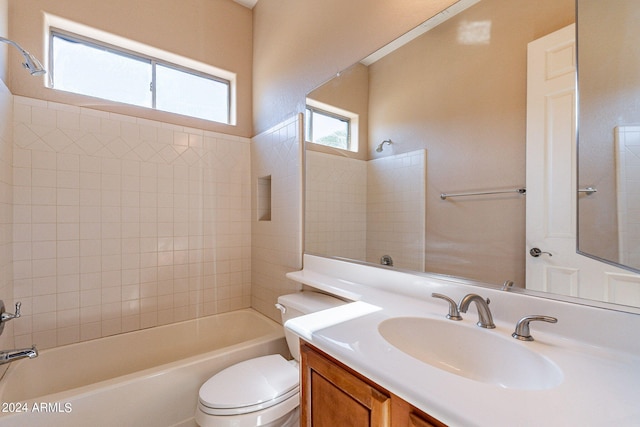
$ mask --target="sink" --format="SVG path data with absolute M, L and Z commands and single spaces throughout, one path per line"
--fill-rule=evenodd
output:
M 540 390 L 553 388 L 562 382 L 563 375 L 560 369 L 549 359 L 527 348 L 528 343 L 501 336 L 497 330 L 485 330 L 477 327 L 460 324 L 456 322 L 417 317 L 397 317 L 382 321 L 378 327 L 379 332 L 388 343 L 412 357 L 439 369 L 479 382 L 497 385 L 504 388 L 526 390 Z

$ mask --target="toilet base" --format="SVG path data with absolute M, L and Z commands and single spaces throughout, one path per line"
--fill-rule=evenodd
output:
M 298 426 L 300 417 L 299 408 L 299 392 L 295 395 L 279 404 L 263 410 L 244 414 L 224 416 L 206 414 L 198 407 L 195 418 L 197 424 L 201 427 L 291 427 Z M 285 412 L 280 418 L 275 414 Z
M 264 425 L 259 427 L 295 427 L 299 426 L 300 415 L 299 408 L 300 407 L 296 407 L 293 411 L 278 419 L 270 423 Z

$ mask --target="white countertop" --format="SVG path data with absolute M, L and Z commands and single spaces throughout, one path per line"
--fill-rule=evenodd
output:
M 327 259 L 316 260 L 305 255 L 305 270 L 287 274 L 290 279 L 356 302 L 289 320 L 285 326 L 299 336 L 410 403 L 450 426 L 606 426 L 640 426 L 640 385 L 639 316 L 530 297 L 490 289 L 472 288 L 448 280 L 430 279 Z M 492 300 L 491 305 L 496 329 L 483 329 L 476 326 L 477 316 L 473 307 L 456 324 L 479 334 L 496 334 L 539 354 L 553 362 L 563 374 L 559 385 L 543 390 L 522 390 L 476 381 L 444 371 L 412 357 L 388 343 L 378 331 L 378 325 L 386 319 L 398 317 L 421 317 L 444 321 L 448 308 L 446 302 L 429 297 L 432 292 L 440 292 L 457 300 L 467 293 L 477 293 Z M 558 317 L 558 325 L 551 325 L 537 322 L 530 324 L 534 342 L 522 342 L 511 338 L 517 318 L 534 314 L 542 314 Z M 416 335 L 416 340 L 427 339 Z

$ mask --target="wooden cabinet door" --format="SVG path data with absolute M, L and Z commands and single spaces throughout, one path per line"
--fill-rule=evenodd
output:
M 336 427 L 340 426 L 359 427 L 390 427 L 390 396 L 377 388 L 363 378 L 347 370 L 343 366 L 312 348 L 303 344 L 301 348 L 302 376 L 301 426 L 310 427 Z
M 433 424 L 415 413 L 411 413 L 410 415 L 409 413 L 409 427 L 438 427 L 434 424 Z
M 447 426 L 429 415 L 412 406 L 407 402 L 397 396 L 392 395 L 392 426 L 395 427 L 448 427 Z

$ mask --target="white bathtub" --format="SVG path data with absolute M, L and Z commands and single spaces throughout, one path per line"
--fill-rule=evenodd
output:
M 245 309 L 198 319 L 104 338 L 41 351 L 37 358 L 13 362 L 0 382 L 0 427 L 16 426 L 45 427 L 103 426 L 108 427 L 141 426 L 158 427 L 181 426 L 195 426 L 194 416 L 199 388 L 210 376 L 224 368 L 240 361 L 267 354 L 288 354 L 282 326 L 253 310 Z

